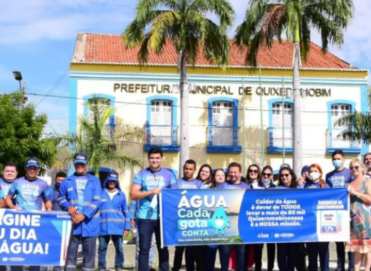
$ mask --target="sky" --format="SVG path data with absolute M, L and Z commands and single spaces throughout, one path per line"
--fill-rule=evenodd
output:
M 0 93 L 8 93 L 19 89 L 19 84 L 13 77 L 12 71 L 21 71 L 30 102 L 34 103 L 38 112 L 47 114 L 49 118 L 49 124 L 45 131 L 61 133 L 67 132 L 68 122 L 68 99 L 61 99 L 39 96 L 34 94 L 68 96 L 69 82 L 69 63 L 72 57 L 77 34 L 82 32 L 95 33 L 121 34 L 129 22 L 133 20 L 137 1 L 132 0 L 13 0 L 11 1 L 0 1 Z M 351 24 L 345 32 L 345 41 L 342 47 L 331 47 L 330 51 L 344 60 L 359 68 L 366 69 L 371 69 L 371 25 L 368 20 L 371 4 L 371 0 L 354 0 L 355 8 L 355 13 Z M 236 11 L 234 25 L 230 32 L 232 37 L 233 31 L 243 20 L 247 6 L 247 0 L 229 0 Z M 312 33 L 312 40 L 320 45 L 320 39 L 318 33 Z

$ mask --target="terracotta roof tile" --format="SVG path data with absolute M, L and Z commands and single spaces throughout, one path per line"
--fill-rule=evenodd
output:
M 139 46 L 132 49 L 126 49 L 123 41 L 120 35 L 97 34 L 89 33 L 81 33 L 77 38 L 73 61 L 71 62 L 88 63 L 129 64 L 138 63 L 137 54 Z M 288 68 L 292 66 L 293 46 L 292 42 L 286 41 L 281 43 L 274 42 L 272 48 L 263 47 L 259 50 L 258 57 L 258 62 L 264 67 Z M 331 69 L 349 69 L 351 65 L 330 53 L 323 54 L 320 46 L 311 43 L 311 48 L 309 53 L 307 62 L 303 62 L 303 67 L 308 68 Z M 178 60 L 177 52 L 170 41 L 165 46 L 161 54 L 157 55 L 153 52 L 149 53 L 148 65 L 176 65 Z M 230 55 L 230 67 L 245 66 L 244 62 L 247 49 L 242 50 L 231 42 L 232 45 Z M 196 66 L 203 66 L 214 65 L 204 58 L 203 54 L 199 54 L 196 61 Z

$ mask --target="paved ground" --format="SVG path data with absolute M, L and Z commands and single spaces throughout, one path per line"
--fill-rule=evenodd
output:
M 124 249 L 125 263 L 124 265 L 125 269 L 130 270 L 134 268 L 135 264 L 135 245 L 124 245 Z M 107 259 L 108 266 L 109 270 L 114 270 L 114 254 L 115 256 L 113 244 L 112 246 L 112 243 L 109 247 Z M 333 270 L 336 268 L 336 251 L 335 244 L 331 244 L 330 247 L 330 269 Z M 170 265 L 172 265 L 172 263 L 174 255 L 174 249 L 172 246 L 170 249 L 169 247 L 170 255 Z M 263 265 L 263 269 L 267 270 L 266 269 L 266 250 L 264 247 L 263 261 L 264 261 Z M 158 261 L 157 253 L 156 251 L 154 262 L 154 266 L 156 269 Z M 220 267 L 219 261 L 217 255 L 217 259 L 216 268 Z M 275 266 L 275 270 L 278 270 L 278 267 L 276 263 Z M 183 263 L 184 265 L 184 261 L 183 259 Z M 185 270 L 185 267 L 184 269 L 181 270 Z M 220 269 L 215 269 L 218 270 Z

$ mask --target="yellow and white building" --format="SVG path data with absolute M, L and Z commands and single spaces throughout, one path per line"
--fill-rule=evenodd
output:
M 292 122 L 293 99 L 286 98 L 285 92 L 292 89 L 292 43 L 274 44 L 271 50 L 261 48 L 258 57 L 258 62 L 261 66 L 261 77 L 258 70 L 244 65 L 245 52 L 232 45 L 229 68 L 224 70 L 210 63 L 201 56 L 197 60 L 196 67 L 188 67 L 188 77 L 190 92 L 189 104 L 190 144 L 190 158 L 195 159 L 198 165 L 208 163 L 214 168 L 226 168 L 231 161 L 243 162 L 244 152 L 246 158 L 245 167 L 252 163 L 271 165 L 276 171 L 283 162 L 292 164 Z M 145 142 L 124 142 L 127 154 L 143 160 L 143 165 L 147 166 L 146 153 L 152 146 L 161 146 L 165 152 L 164 165 L 177 171 L 179 152 L 180 96 L 177 90 L 179 79 L 177 68 L 177 55 L 175 50 L 169 43 L 165 48 L 162 55 L 150 54 L 148 65 L 140 66 L 137 57 L 137 48 L 127 50 L 120 36 L 84 33 L 78 35 L 74 53 L 70 66 L 70 97 L 78 99 L 70 99 L 70 113 L 69 128 L 70 132 L 76 132 L 78 128 L 78 116 L 87 114 L 86 101 L 94 97 L 106 99 L 115 112 L 110 121 L 111 128 L 119 118 L 123 123 L 144 128 L 147 133 Z M 363 143 L 344 141 L 337 136 L 345 128 L 333 126 L 338 118 L 355 111 L 368 111 L 368 90 L 367 85 L 368 71 L 358 69 L 329 53 L 323 55 L 319 46 L 312 44 L 308 59 L 300 73 L 302 93 L 307 95 L 302 101 L 303 164 L 319 163 L 326 173 L 332 169 L 330 154 L 336 149 L 342 149 L 348 158 L 359 157 L 369 151 L 369 147 Z M 122 175 L 122 185 L 129 187 L 134 174 L 134 170 L 126 170 Z

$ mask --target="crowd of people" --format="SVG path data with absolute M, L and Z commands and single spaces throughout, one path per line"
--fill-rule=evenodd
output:
M 336 242 L 337 260 L 337 271 L 345 271 L 346 261 L 346 254 L 348 254 L 348 271 L 360 271 L 361 263 L 365 258 L 365 271 L 371 268 L 371 218 L 370 214 L 371 194 L 371 180 L 368 175 L 371 170 L 371 153 L 365 154 L 363 162 L 358 159 L 351 160 L 349 169 L 344 166 L 345 156 L 340 149 L 331 154 L 334 170 L 325 175 L 320 165 L 314 163 L 303 168 L 300 176 L 296 176 L 290 165 L 283 163 L 275 180 L 272 167 L 268 165 L 261 170 L 257 164 L 250 165 L 247 170 L 246 177 L 243 176 L 241 164 L 234 162 L 230 163 L 227 170 L 213 168 L 207 164 L 202 165 L 197 172 L 196 162 L 190 159 L 185 162 L 181 178 L 177 179 L 171 170 L 162 167 L 163 154 L 161 148 L 153 148 L 148 153 L 149 166 L 136 174 L 130 192 L 131 202 L 129 206 L 125 195 L 120 188 L 118 171 L 112 170 L 102 185 L 98 178 L 88 173 L 88 156 L 84 153 L 76 153 L 73 161 L 76 173 L 67 177 L 64 172 L 57 173 L 54 186 L 48 187 L 47 183 L 38 177 L 40 170 L 39 161 L 35 158 L 29 158 L 25 165 L 26 176 L 18 178 L 17 166 L 12 162 L 5 164 L 0 182 L 0 208 L 8 208 L 16 210 L 24 210 L 67 211 L 73 224 L 73 233 L 69 246 L 65 270 L 69 271 L 76 270 L 78 246 L 82 244 L 83 262 L 83 270 L 90 271 L 95 269 L 96 243 L 98 238 L 98 270 L 107 270 L 106 258 L 108 245 L 111 240 L 115 248 L 115 270 L 121 270 L 124 262 L 123 240 L 131 230 L 136 242 L 136 269 L 140 271 L 154 270 L 152 266 L 155 246 L 157 246 L 159 261 L 159 271 L 170 271 L 168 247 L 161 247 L 158 194 L 164 189 L 326 189 L 347 187 L 350 196 L 351 222 L 350 243 Z M 238 271 L 246 270 L 251 263 L 247 261 L 252 257 L 256 271 L 262 270 L 262 257 L 264 244 L 249 244 L 245 245 L 218 245 L 208 246 L 176 247 L 172 271 L 178 271 L 182 266 L 183 254 L 187 271 L 214 271 L 217 252 L 219 252 L 221 271 L 228 271 L 231 257 L 235 258 L 236 266 L 232 268 Z M 268 271 L 273 271 L 276 255 L 279 271 L 317 271 L 319 259 L 321 271 L 329 271 L 329 242 L 312 242 L 310 243 L 289 243 L 267 244 Z M 45 270 L 45 267 L 31 266 L 30 271 Z M 12 271 L 24 270 L 23 266 L 10 266 Z M 62 270 L 63 267 L 53 266 L 54 271 Z M 7 266 L 0 266 L 0 271 L 5 271 Z M 306 264 L 306 255 L 308 255 L 308 268 Z

